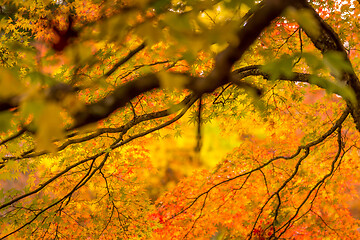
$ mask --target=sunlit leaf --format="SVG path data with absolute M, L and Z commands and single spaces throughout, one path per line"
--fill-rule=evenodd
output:
M 160 84 L 162 88 L 174 89 L 175 88 L 179 89 L 183 89 L 188 82 L 188 77 L 185 76 L 180 74 L 175 74 L 167 72 L 159 72 L 158 75 L 160 79 Z
M 21 92 L 23 88 L 22 87 L 18 78 L 16 77 L 15 72 L 14 70 L 14 72 L 8 69 L 2 68 L 0 66 L 0 89 L 2 89 L 2 91 L 0 91 L 0 97 L 6 98 L 7 97 L 11 97 Z
M 56 152 L 56 148 L 53 142 L 54 140 L 58 140 L 64 137 L 63 129 L 62 120 L 60 113 L 62 111 L 60 107 L 56 104 L 52 103 L 47 103 L 44 107 L 39 115 L 36 119 L 37 132 L 36 136 L 37 148 L 40 150 L 47 150 L 52 152 Z

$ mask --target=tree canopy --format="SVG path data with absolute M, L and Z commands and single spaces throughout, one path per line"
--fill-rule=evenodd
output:
M 358 239 L 360 219 L 358 190 L 360 181 L 359 143 L 360 131 L 359 31 L 360 1 L 249 0 L 2 0 L 0 8 L 0 239 L 351 239 Z

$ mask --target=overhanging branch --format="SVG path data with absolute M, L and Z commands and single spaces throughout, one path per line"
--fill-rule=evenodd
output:
M 232 72 L 238 79 L 242 79 L 251 76 L 261 76 L 266 79 L 268 80 L 270 79 L 270 75 L 262 70 L 261 71 L 262 65 L 250 65 L 252 66 L 248 66 L 237 69 Z M 299 82 L 310 83 L 310 77 L 313 75 L 306 73 L 293 72 L 291 77 L 287 77 L 283 75 L 279 76 L 278 80 L 282 80 L 295 82 Z
M 351 63 L 348 57 L 346 50 L 343 45 L 337 33 L 332 29 L 330 25 L 325 22 L 308 2 L 304 0 L 299 1 L 294 1 L 293 6 L 297 9 L 305 9 L 311 13 L 316 21 L 320 29 L 319 33 L 315 35 L 310 32 L 308 28 L 303 28 L 304 31 L 311 40 L 316 48 L 320 50 L 323 54 L 331 51 L 335 51 L 340 53 L 344 56 L 344 61 L 348 63 L 351 67 Z M 348 106 L 350 107 L 353 118 L 357 128 L 359 132 L 360 130 L 360 91 L 360 82 L 353 69 L 353 67 L 351 71 L 343 71 L 340 80 L 352 88 L 356 96 L 358 104 L 355 105 L 347 101 Z
M 231 70 L 235 62 L 240 60 L 245 51 L 255 42 L 265 28 L 276 18 L 280 15 L 285 8 L 293 2 L 293 0 L 264 0 L 256 9 L 237 33 L 238 40 L 235 44 L 231 44 L 223 51 L 218 54 L 215 58 L 215 66 L 208 76 L 201 78 L 188 76 L 189 80 L 184 87 L 199 95 L 212 92 L 217 88 L 230 82 L 231 78 Z M 157 74 L 149 74 L 133 80 L 120 86 L 107 96 L 99 101 L 87 105 L 73 114 L 74 124 L 71 129 L 74 129 L 106 118 L 116 110 L 125 106 L 131 99 L 144 93 L 160 87 L 160 80 Z M 141 44 L 116 64 L 103 77 L 107 77 L 114 73 L 118 68 L 134 55 L 145 47 L 145 44 Z M 0 101 L 0 111 L 8 110 L 11 108 L 20 106 L 21 98 L 16 97 Z
M 225 84 L 230 82 L 231 76 L 231 70 L 235 62 L 237 62 L 251 45 L 260 35 L 263 30 L 277 17 L 281 14 L 286 7 L 293 1 L 281 0 L 265 0 L 246 22 L 244 26 L 237 33 L 238 40 L 237 44 L 231 44 L 223 51 L 218 54 L 215 59 L 215 66 L 208 76 L 203 78 L 197 78 L 188 76 L 190 79 L 184 87 L 200 95 L 204 93 L 208 93 L 212 92 L 217 88 Z M 98 102 L 88 105 L 83 109 L 79 111 L 73 116 L 76 122 L 73 128 L 77 128 L 87 124 L 95 122 L 107 117 L 118 108 L 124 107 L 126 103 L 136 96 L 160 87 L 160 80 L 156 74 L 148 74 L 125 84 L 114 90 L 114 92 Z

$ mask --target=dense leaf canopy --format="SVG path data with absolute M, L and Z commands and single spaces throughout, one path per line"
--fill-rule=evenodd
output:
M 358 192 L 360 180 L 359 168 L 360 130 L 359 31 L 360 1 L 247 0 L 2 0 L 0 7 L 0 239 L 328 239 L 358 239 L 360 219 Z

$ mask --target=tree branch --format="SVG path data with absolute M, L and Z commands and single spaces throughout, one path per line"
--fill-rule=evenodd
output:
M 261 70 L 262 66 L 263 65 L 250 65 L 252 66 L 248 66 L 237 69 L 232 72 L 236 77 L 236 78 L 241 79 L 251 76 L 261 76 L 266 79 L 268 80 L 270 79 L 270 75 L 265 72 Z M 310 77 L 313 75 L 306 73 L 293 72 L 292 77 L 290 78 L 283 75 L 279 76 L 278 80 L 282 80 L 295 82 L 299 82 L 310 83 Z
M 77 138 L 69 139 L 64 142 L 59 146 L 57 148 L 57 152 L 59 152 L 71 145 L 81 143 L 93 139 L 102 135 L 106 133 L 120 133 L 125 134 L 128 130 L 137 125 L 143 122 L 160 118 L 168 116 L 186 107 L 186 105 L 190 103 L 195 96 L 194 94 L 189 94 L 180 102 L 167 109 L 159 111 L 148 113 L 134 117 L 133 119 L 126 123 L 121 126 L 114 128 L 100 128 L 93 132 L 88 135 Z M 27 158 L 32 158 L 41 156 L 48 153 L 48 151 L 35 152 L 35 147 L 22 153 L 19 157 L 11 156 L 7 157 L 3 157 L 4 163 L 8 160 L 17 160 Z M 19 136 L 17 133 L 16 135 L 12 136 L 8 139 L 3 140 L 5 141 L 9 141 Z M 2 166 L 0 161 L 0 168 Z
M 196 94 L 208 93 L 213 91 L 217 88 L 229 82 L 231 78 L 231 69 L 234 63 L 240 59 L 244 53 L 250 46 L 260 35 L 265 28 L 270 25 L 271 21 L 278 17 L 282 12 L 293 0 L 289 1 L 285 0 L 265 0 L 254 12 L 247 20 L 244 25 L 237 33 L 238 40 L 236 44 L 231 44 L 223 51 L 218 54 L 215 59 L 215 67 L 206 78 L 199 78 L 188 76 L 189 80 L 184 87 L 191 90 Z M 90 123 L 96 122 L 107 117 L 116 110 L 125 106 L 131 99 L 144 93 L 160 87 L 160 78 L 155 74 L 148 74 L 124 84 L 120 86 L 107 96 L 99 101 L 91 104 L 86 105 L 83 109 L 77 111 L 73 116 L 75 123 L 71 129 L 79 128 Z M 134 55 L 145 47 L 145 44 L 143 43 L 131 52 L 124 58 L 114 65 L 103 77 L 107 77 L 114 73 L 117 69 Z M 7 110 L 13 107 L 17 107 L 21 102 L 17 96 L 10 100 L 1 101 L 3 106 L 0 110 Z
M 173 118 L 157 126 L 144 131 L 134 135 L 130 136 L 126 139 L 119 142 L 117 140 L 112 143 L 110 147 L 110 151 L 124 145 L 140 137 L 144 136 L 167 126 L 175 122 L 183 116 L 196 101 L 199 97 L 194 95 L 189 95 L 182 102 L 185 106 L 182 107 L 182 111 L 177 115 Z M 0 205 L 0 210 L 10 206 L 15 203 L 21 200 L 37 193 L 53 182 L 61 177 L 66 173 L 75 168 L 89 161 L 94 160 L 103 155 L 108 153 L 107 149 L 101 151 L 94 155 L 86 158 L 66 168 L 48 180 L 38 185 L 38 187 L 32 191 L 28 193 L 22 195 L 15 198 L 10 201 Z M 145 118 L 150 117 L 146 115 L 142 115 L 145 117 L 140 116 L 139 118 Z M 168 109 L 163 111 L 169 111 Z M 161 113 L 160 111 L 155 113 Z
M 320 29 L 320 33 L 315 35 L 310 32 L 308 28 L 303 28 L 304 31 L 311 40 L 316 48 L 320 50 L 324 54 L 330 51 L 334 51 L 338 52 L 342 54 L 345 62 L 352 66 L 347 54 L 346 50 L 343 45 L 337 33 L 332 29 L 330 25 L 325 22 L 308 2 L 304 0 L 299 1 L 295 1 L 293 5 L 296 9 L 305 9 L 310 12 L 314 16 Z M 351 71 L 343 71 L 342 74 L 341 79 L 338 79 L 346 84 L 352 88 L 356 96 L 358 104 L 357 105 L 351 104 L 348 100 L 347 103 L 351 110 L 352 115 L 358 131 L 360 131 L 360 82 L 353 69 L 353 67 Z
M 223 51 L 218 54 L 215 59 L 215 67 L 206 78 L 196 78 L 188 76 L 190 79 L 184 88 L 189 89 L 200 95 L 204 93 L 208 93 L 213 91 L 217 88 L 229 82 L 231 77 L 231 69 L 234 63 L 240 59 L 244 53 L 250 46 L 260 35 L 263 30 L 270 24 L 272 20 L 279 16 L 282 12 L 292 1 L 280 0 L 265 0 L 261 7 L 255 11 L 251 17 L 247 20 L 243 28 L 237 33 L 238 43 L 229 46 Z M 117 88 L 114 92 L 98 102 L 87 105 L 84 109 L 79 111 L 73 116 L 76 122 L 73 128 L 77 128 L 87 124 L 92 123 L 107 117 L 117 109 L 122 107 L 133 98 L 141 94 L 160 87 L 160 80 L 156 74 L 149 74 L 129 82 Z
M 141 44 L 135 49 L 129 52 L 128 55 L 115 64 L 109 71 L 104 74 L 104 77 L 108 77 L 113 73 L 121 66 L 127 62 L 129 60 L 137 53 L 146 47 L 145 43 L 144 42 Z

